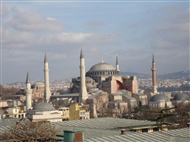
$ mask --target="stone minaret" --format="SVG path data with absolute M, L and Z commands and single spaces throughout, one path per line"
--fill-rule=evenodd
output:
M 44 82 L 45 86 L 44 91 L 44 102 L 49 102 L 50 101 L 51 91 L 50 93 L 49 79 L 49 74 L 48 63 L 47 58 L 45 53 L 44 62 Z
M 116 69 L 119 73 L 120 70 L 119 67 L 118 59 L 118 55 L 116 55 Z
M 79 103 L 84 103 L 88 97 L 85 80 L 85 64 L 84 57 L 82 49 L 81 48 L 80 59 L 80 88 L 79 99 Z
M 28 72 L 27 71 L 26 82 L 26 111 L 32 108 L 32 93 L 30 81 Z
M 152 69 L 151 67 L 152 73 L 152 83 L 153 89 L 153 93 L 157 93 L 156 79 L 156 66 L 154 60 L 154 54 L 153 52 L 152 59 Z

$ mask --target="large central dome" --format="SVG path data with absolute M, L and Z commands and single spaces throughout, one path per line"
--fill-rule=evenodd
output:
M 91 67 L 89 71 L 95 71 L 108 70 L 115 70 L 113 71 L 117 70 L 111 65 L 107 63 L 104 63 L 103 61 L 100 63 L 96 64 Z
M 110 75 L 114 75 L 119 74 L 119 70 L 118 72 L 113 66 L 109 64 L 104 62 L 105 61 L 101 61 L 100 63 L 93 65 L 87 73 L 87 75 L 94 76 L 98 76 L 107 75 L 105 76 Z

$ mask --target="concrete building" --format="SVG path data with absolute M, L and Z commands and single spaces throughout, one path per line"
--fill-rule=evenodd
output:
M 123 113 L 128 111 L 128 107 L 129 107 L 127 102 L 126 101 L 122 101 L 122 93 L 118 91 L 117 93 L 111 94 L 109 96 L 109 101 L 107 105 L 108 111 L 109 114 L 107 115 L 114 117 L 118 117 L 122 116 Z
M 128 112 L 128 106 L 127 102 L 120 100 L 116 100 L 108 102 L 108 112 L 109 114 L 108 115 L 112 117 L 121 117 L 123 113 Z
M 136 99 L 126 94 L 122 94 L 122 100 L 126 102 L 127 102 L 128 106 L 128 107 L 132 112 L 134 109 L 135 108 L 138 106 L 137 101 Z
M 105 111 L 107 111 L 106 103 L 107 105 L 109 101 L 109 94 L 106 92 L 99 90 L 99 91 L 92 93 L 90 97 L 89 96 L 87 100 L 86 101 L 86 102 L 89 106 L 90 110 L 90 117 L 93 118 L 97 118 L 100 114 L 101 116 L 104 115 Z
M 148 102 L 147 95 L 139 93 L 136 93 L 132 94 L 132 97 L 136 99 L 137 101 L 137 105 L 140 106 L 144 106 L 148 105 Z
M 110 94 L 109 97 L 109 101 L 122 100 L 122 95 L 117 93 L 113 94 Z
M 7 100 L 0 100 L 0 109 L 5 108 L 9 107 L 8 106 Z
M 89 110 L 85 105 L 80 105 L 77 103 L 73 103 L 75 104 L 71 104 L 69 108 L 69 116 L 70 120 L 77 120 L 90 119 L 90 115 Z
M 22 107 L 15 106 L 7 109 L 7 113 L 3 114 L 2 117 L 4 118 L 8 117 L 9 118 L 25 118 L 26 117 L 26 113 L 20 108 Z
M 61 113 L 61 116 L 63 120 L 69 120 L 69 113 L 70 115 L 69 111 L 69 107 L 62 107 L 58 109 Z

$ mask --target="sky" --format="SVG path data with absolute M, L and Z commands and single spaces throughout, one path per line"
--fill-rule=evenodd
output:
M 44 56 L 46 54 L 48 59 L 50 80 L 74 77 L 78 77 L 80 73 L 79 66 L 79 62 L 80 50 L 82 49 L 84 53 L 86 70 L 87 71 L 95 64 L 103 60 L 115 67 L 116 61 L 116 55 L 118 55 L 120 71 L 128 71 L 146 74 L 151 74 L 151 70 L 152 54 L 154 53 L 157 70 L 157 74 L 162 74 L 180 71 L 189 69 L 189 11 L 189 1 L 176 0 L 164 1 L 159 0 L 117 1 L 105 1 L 101 0 L 97 1 L 81 1 L 77 0 L 73 1 L 68 1 L 60 0 L 54 1 L 46 0 L 42 1 L 36 0 L 1 0 L 1 5 L 0 9 L 1 17 L 1 52 L 0 56 L 1 64 L 0 74 L 1 84 L 20 81 L 25 82 L 27 72 L 29 72 L 31 82 L 38 80 L 43 80 Z

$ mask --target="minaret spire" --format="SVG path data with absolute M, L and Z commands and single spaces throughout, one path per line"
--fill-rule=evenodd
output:
M 154 53 L 153 51 L 152 58 L 152 63 L 155 63 L 154 58 Z
M 29 74 L 27 71 L 26 83 L 26 84 L 29 83 L 30 83 Z
M 152 83 L 153 89 L 153 93 L 157 93 L 156 79 L 156 65 L 154 61 L 154 54 L 153 52 L 152 59 L 152 66 L 151 71 L 152 69 Z
M 50 101 L 51 91 L 50 93 L 49 79 L 49 71 L 47 57 L 45 53 L 44 60 L 44 82 L 45 86 L 44 91 L 44 102 L 49 102 Z
M 47 57 L 45 52 L 44 60 L 44 64 L 46 62 L 48 62 Z
M 83 50 L 81 48 L 80 57 L 80 58 L 84 58 Z
M 32 105 L 32 92 L 29 78 L 29 74 L 27 71 L 26 82 L 26 90 L 25 88 L 26 94 L 26 110 L 27 110 L 31 109 Z
M 85 80 L 86 80 L 85 71 L 85 64 L 84 55 L 82 51 L 82 50 L 81 48 L 80 57 L 80 88 L 79 99 L 79 103 L 84 103 L 88 97 Z
M 120 70 L 119 67 L 118 59 L 118 55 L 116 55 L 116 69 L 119 73 Z

